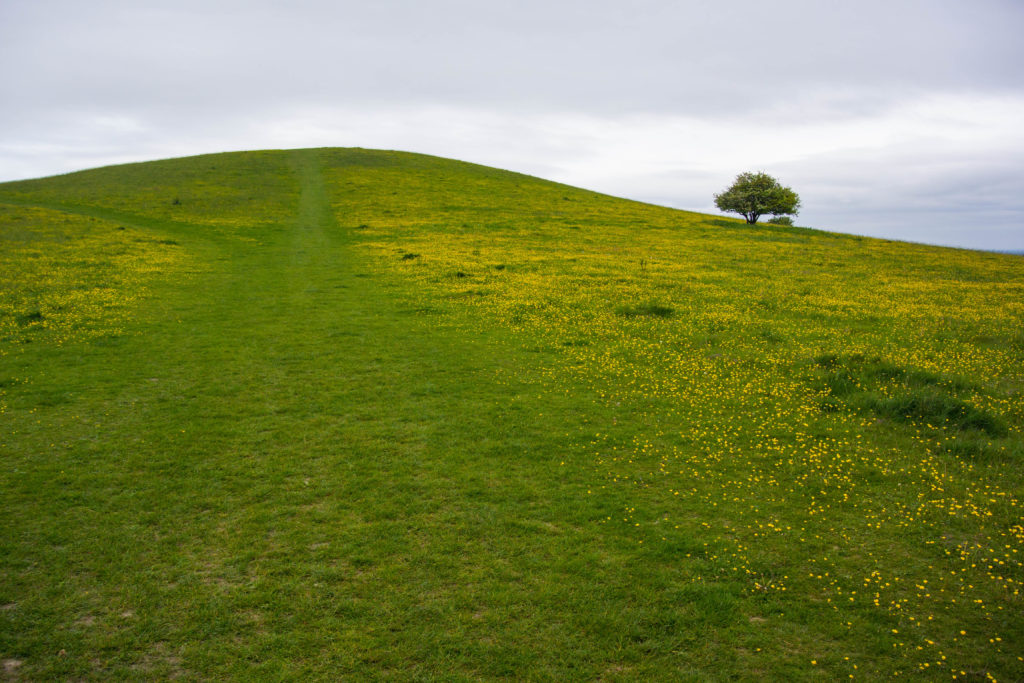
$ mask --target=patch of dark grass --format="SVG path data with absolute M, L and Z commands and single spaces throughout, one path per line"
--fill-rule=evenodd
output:
M 823 368 L 832 368 L 839 364 L 840 360 L 838 356 L 834 354 L 823 354 L 816 357 L 813 362 L 816 365 Z
M 431 306 L 420 306 L 409 308 L 397 309 L 396 313 L 403 314 L 427 315 L 440 314 L 446 312 L 442 309 Z
M 621 306 L 615 309 L 616 314 L 627 318 L 640 317 L 651 317 L 668 318 L 674 315 L 674 309 L 670 307 L 655 303 L 648 303 L 632 306 Z
M 27 313 L 17 315 L 16 320 L 19 325 L 26 326 L 35 323 L 41 322 L 46 319 L 40 310 L 34 310 Z
M 853 354 L 843 357 L 832 354 L 823 354 L 815 358 L 814 364 L 821 368 L 831 370 L 837 375 L 842 375 L 854 383 L 868 385 L 874 382 L 894 382 L 913 387 L 943 386 L 951 390 L 960 391 L 973 388 L 958 378 L 945 377 L 924 370 L 900 367 L 879 357 L 868 358 L 861 354 Z
M 72 402 L 74 398 L 72 394 L 59 387 L 52 387 L 48 388 L 37 388 L 29 395 L 25 397 L 26 402 L 33 407 L 52 407 L 67 404 Z
M 838 397 L 843 397 L 848 396 L 862 390 L 856 378 L 848 371 L 844 369 L 839 369 L 825 375 L 821 381 L 822 386 L 833 396 Z
M 1006 444 L 994 444 L 989 438 L 969 435 L 965 435 L 959 438 L 945 442 L 940 449 L 940 453 L 962 460 L 981 462 L 989 462 L 1021 459 L 1020 446 L 1016 445 L 1008 449 Z
M 421 254 L 408 252 L 401 255 L 401 260 L 407 261 L 419 258 Z
M 919 369 L 901 367 L 878 357 L 868 358 L 858 353 L 842 357 L 835 354 L 824 354 L 816 357 L 813 363 L 817 371 L 813 384 L 828 395 L 821 403 L 823 412 L 835 412 L 841 404 L 838 399 L 853 409 L 866 410 L 884 418 L 899 422 L 923 422 L 933 428 L 947 428 L 971 432 L 980 432 L 996 437 L 1006 436 L 1007 427 L 998 417 L 962 399 L 956 394 L 973 388 L 959 378 L 950 378 Z
M 960 399 L 937 391 L 919 390 L 912 390 L 896 397 L 866 397 L 863 402 L 865 406 L 880 415 L 900 421 L 911 422 L 924 421 L 933 426 L 950 426 L 963 431 L 973 430 L 983 432 L 992 436 L 1001 437 L 1007 434 L 1006 425 L 997 417 Z

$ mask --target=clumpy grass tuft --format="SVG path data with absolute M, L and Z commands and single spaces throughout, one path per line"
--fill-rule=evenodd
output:
M 890 397 L 869 397 L 864 400 L 864 405 L 880 415 L 907 422 L 922 422 L 934 426 L 947 426 L 963 431 L 980 431 L 992 436 L 1001 437 L 1007 435 L 1007 428 L 1004 422 L 992 414 L 955 397 L 935 391 L 911 390 L 901 395 Z
M 614 310 L 619 315 L 626 318 L 647 317 L 668 318 L 674 315 L 675 310 L 671 307 L 656 303 L 645 303 L 647 304 L 620 306 Z
M 26 313 L 16 315 L 16 320 L 19 325 L 28 325 L 44 321 L 45 317 L 40 310 L 36 309 Z
M 827 410 L 834 410 L 837 403 L 835 399 L 844 399 L 852 408 L 870 411 L 881 417 L 907 423 L 919 423 L 930 428 L 948 428 L 963 431 L 979 431 L 995 437 L 1007 436 L 1007 426 L 1002 419 L 958 396 L 971 388 L 970 384 L 956 377 L 944 377 L 936 373 L 914 368 L 902 367 L 877 357 L 868 358 L 858 353 L 842 357 L 835 354 L 822 354 L 814 358 L 814 366 L 819 369 L 815 385 L 829 395 Z

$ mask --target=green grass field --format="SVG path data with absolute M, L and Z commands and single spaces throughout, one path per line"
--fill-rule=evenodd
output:
M 339 680 L 735 680 L 1024 679 L 1024 259 L 736 221 L 635 203 L 495 169 L 414 154 L 351 148 L 223 154 L 121 166 L 0 186 L 0 675 L 15 680 Z

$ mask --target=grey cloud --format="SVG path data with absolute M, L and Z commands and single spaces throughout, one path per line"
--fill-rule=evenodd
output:
M 885 2 L 831 3 L 809 2 L 769 3 L 655 2 L 624 3 L 612 2 L 399 2 L 386 0 L 370 3 L 181 3 L 177 4 L 10 2 L 2 35 L 5 80 L 22 96 L 39 103 L 104 101 L 152 107 L 182 99 L 225 106 L 264 102 L 268 96 L 342 103 L 354 100 L 510 105 L 606 112 L 657 111 L 725 114 L 802 98 L 806 92 L 841 84 L 857 89 L 1021 87 L 1024 50 L 1015 33 L 1024 13 L 1015 3 Z

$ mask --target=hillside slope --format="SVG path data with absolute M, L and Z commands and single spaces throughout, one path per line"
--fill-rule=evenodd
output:
M 939 677 L 1024 678 L 1022 606 L 1024 407 L 1024 258 L 744 223 L 636 203 L 495 169 L 421 155 L 354 148 L 219 154 L 113 167 L 0 186 L 0 419 L 0 543 L 0 654 L 7 675 L 25 678 L 312 678 L 657 680 L 880 678 L 919 672 Z

